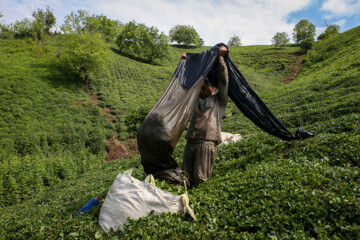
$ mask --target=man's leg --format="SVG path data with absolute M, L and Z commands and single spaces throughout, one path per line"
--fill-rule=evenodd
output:
M 183 161 L 181 167 L 181 169 L 187 172 L 188 172 L 190 178 L 189 180 L 191 185 L 193 185 L 193 179 L 194 165 L 193 154 L 194 156 L 193 150 L 194 148 L 192 143 L 188 141 L 185 148 L 183 157 Z
M 203 182 L 204 182 L 209 178 L 214 166 L 215 161 L 216 157 L 216 145 L 214 142 L 210 141 L 204 141 L 204 142 L 197 144 L 196 149 L 193 155 L 194 159 L 193 174 L 193 183 L 195 186 Z

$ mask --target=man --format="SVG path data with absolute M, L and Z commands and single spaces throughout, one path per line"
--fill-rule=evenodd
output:
M 213 168 L 216 157 L 216 146 L 221 143 L 221 123 L 223 114 L 224 114 L 228 99 L 228 70 L 224 58 L 227 52 L 227 48 L 224 46 L 220 46 L 218 51 L 218 61 L 214 64 L 218 64 L 218 93 L 215 94 L 215 87 L 211 86 L 210 82 L 206 78 L 200 91 L 200 96 L 194 111 L 187 134 L 186 133 L 187 144 L 185 148 L 182 166 L 182 170 L 188 172 L 190 176 L 190 181 L 193 186 L 196 186 L 209 178 Z M 186 54 L 182 54 L 181 58 L 186 58 Z

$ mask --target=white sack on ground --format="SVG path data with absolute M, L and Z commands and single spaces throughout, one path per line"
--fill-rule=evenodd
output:
M 99 219 L 99 226 L 102 231 L 109 232 L 111 228 L 115 231 L 123 229 L 123 225 L 125 224 L 128 217 L 134 220 L 138 219 L 142 217 L 148 216 L 151 211 L 157 215 L 170 212 L 175 213 L 180 212 L 184 213 L 186 210 L 182 196 L 175 195 L 171 193 L 164 191 L 149 183 L 141 181 L 125 174 L 120 173 L 117 176 L 112 186 L 107 194 L 106 198 L 101 208 Z
M 225 132 L 221 132 L 222 142 L 219 146 L 222 145 L 227 145 L 227 144 L 236 142 L 240 141 L 243 137 L 242 138 L 241 134 L 234 134 Z

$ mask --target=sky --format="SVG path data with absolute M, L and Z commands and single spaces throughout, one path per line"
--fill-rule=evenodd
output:
M 124 23 L 134 20 L 138 23 L 156 27 L 167 35 L 170 29 L 176 25 L 189 25 L 194 27 L 204 41 L 206 46 L 212 46 L 220 42 L 227 43 L 231 37 L 235 35 L 240 37 L 242 45 L 270 45 L 272 37 L 278 32 L 286 32 L 291 39 L 295 24 L 302 19 L 307 19 L 316 26 L 316 36 L 325 31 L 327 25 L 336 24 L 340 26 L 342 32 L 360 25 L 360 0 L 62 0 L 0 0 L 0 11 L 3 15 L 0 21 L 7 24 L 26 18 L 31 18 L 31 12 L 39 8 L 44 9 L 49 5 L 57 20 L 57 28 L 63 24 L 65 16 L 80 9 L 88 11 L 92 15 L 104 15 L 113 20 L 118 20 Z

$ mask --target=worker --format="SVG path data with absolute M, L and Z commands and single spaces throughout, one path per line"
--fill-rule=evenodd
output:
M 213 169 L 216 156 L 216 146 L 222 142 L 221 135 L 221 128 L 222 116 L 224 115 L 228 99 L 228 83 L 229 79 L 227 66 L 224 60 L 228 51 L 226 46 L 223 45 L 218 48 L 218 61 L 214 64 L 218 64 L 218 92 L 215 94 L 215 87 L 211 85 L 211 84 L 207 78 L 204 80 L 197 103 L 195 107 L 188 131 L 186 135 L 187 143 L 185 149 L 181 169 L 189 173 L 191 186 L 196 186 L 208 179 Z M 182 54 L 181 59 L 187 58 L 186 54 Z

